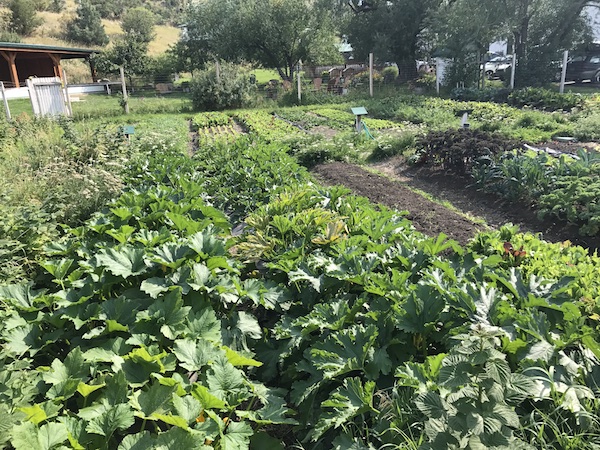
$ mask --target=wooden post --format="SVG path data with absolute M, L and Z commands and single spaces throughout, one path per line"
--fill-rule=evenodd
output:
M 563 63 L 562 67 L 560 84 L 559 93 L 563 94 L 564 92 L 564 87 L 566 79 L 566 75 L 568 60 L 568 54 L 569 54 L 568 50 L 565 50 L 563 56 Z
M 97 82 L 98 79 L 96 67 L 94 61 L 90 58 L 86 58 L 86 62 L 87 60 L 88 64 L 89 62 L 92 79 L 93 82 Z
M 517 63 L 516 56 L 516 52 L 513 52 L 511 68 L 511 72 L 510 87 L 512 89 L 514 89 L 515 84 L 515 80 L 516 64 Z
M 125 114 L 129 114 L 129 110 L 128 97 L 126 84 L 125 79 L 124 69 L 121 65 L 120 70 L 121 80 L 123 97 Z
M 73 115 L 72 107 L 70 98 L 68 90 L 68 82 L 67 78 L 66 73 L 63 68 L 62 72 L 62 76 L 64 91 L 64 93 L 67 105 L 67 113 L 69 117 L 72 117 Z
M 217 82 L 220 82 L 220 64 L 218 60 L 215 61 L 215 66 L 216 78 Z
M 442 72 L 442 59 L 438 57 L 436 59 L 436 92 L 439 96 L 440 91 Z
M 11 115 L 5 91 L 4 83 L 0 81 L 0 88 L 3 100 L 7 121 L 11 121 Z
M 48 53 L 48 57 L 49 56 L 53 63 L 54 72 L 55 76 L 62 79 L 63 73 L 61 65 L 61 58 L 51 53 Z
M 483 58 L 477 58 L 479 59 L 479 63 L 482 67 L 480 71 L 481 79 L 481 88 L 485 90 L 486 75 L 486 71 L 485 66 L 487 57 L 486 59 L 485 55 Z M 479 53 L 478 51 L 478 55 L 479 57 Z
M 374 94 L 373 90 L 373 86 L 374 62 L 374 57 L 373 52 L 369 53 L 369 89 L 370 95 L 372 98 Z
M 11 79 L 15 87 L 20 87 L 19 79 L 15 61 L 16 57 L 16 52 L 6 52 L 2 51 L 0 53 L 9 64 L 9 68 L 11 76 Z
M 477 85 L 477 89 L 481 89 L 481 58 L 480 53 L 478 50 L 476 54 L 476 58 L 478 65 Z
M 300 76 L 301 65 L 302 63 L 300 59 L 297 66 L 297 82 L 298 98 L 298 102 L 301 103 L 302 96 L 301 91 L 301 74 Z

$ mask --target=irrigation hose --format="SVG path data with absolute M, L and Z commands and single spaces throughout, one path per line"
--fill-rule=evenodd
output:
M 361 122 L 363 130 L 365 131 L 366 136 L 373 140 L 375 139 L 364 122 Z

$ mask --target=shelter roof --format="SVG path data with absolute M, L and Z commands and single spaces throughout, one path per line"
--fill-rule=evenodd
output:
M 35 44 L 31 44 L 7 42 L 0 42 L 0 51 L 4 51 L 30 53 L 52 53 L 64 59 L 81 58 L 87 58 L 92 54 L 97 52 L 97 50 L 54 46 Z

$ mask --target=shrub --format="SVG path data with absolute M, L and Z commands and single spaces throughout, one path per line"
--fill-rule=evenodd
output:
M 600 114 L 597 113 L 589 115 L 578 120 L 574 126 L 574 137 L 582 141 L 600 140 Z
M 35 3 L 31 0 L 12 0 L 8 6 L 10 10 L 10 30 L 22 36 L 27 36 L 33 33 L 33 31 L 43 23 L 43 20 L 37 15 Z
M 583 106 L 583 97 L 578 94 L 572 93 L 561 94 L 547 89 L 542 88 L 526 87 L 528 88 L 518 89 L 512 92 L 508 97 L 508 103 L 518 107 L 529 106 L 550 111 L 563 110 L 569 111 L 574 108 Z
M 105 45 L 110 41 L 102 24 L 100 14 L 90 2 L 87 0 L 79 3 L 77 10 L 77 15 L 73 20 L 68 23 L 66 34 L 67 39 L 87 45 Z
M 38 187 L 43 191 L 42 199 L 44 210 L 53 212 L 59 222 L 71 225 L 77 225 L 103 206 L 107 202 L 118 195 L 123 187 L 120 177 L 103 167 L 92 164 L 87 164 L 80 162 L 74 162 L 69 159 L 61 159 L 47 165 L 36 174 L 39 180 L 43 180 Z
M 419 150 L 419 163 L 431 162 L 453 172 L 461 175 L 469 173 L 475 161 L 484 156 L 498 154 L 521 146 L 519 142 L 496 135 L 477 130 L 464 129 L 432 132 L 417 140 L 417 146 Z
M 393 82 L 398 77 L 399 71 L 397 67 L 395 66 L 389 66 L 382 69 L 381 74 L 383 78 L 384 82 L 388 83 L 389 82 Z
M 365 70 L 353 76 L 351 82 L 353 86 L 360 85 L 364 85 L 368 86 L 369 82 L 369 71 Z M 380 84 L 384 81 L 384 77 L 383 73 L 375 70 L 373 72 L 373 83 Z M 394 69 L 391 66 L 390 69 Z M 397 72 L 397 67 L 396 70 Z
M 57 225 L 52 215 L 42 210 L 36 205 L 25 205 L 13 207 L 7 205 L 13 201 L 5 195 L 0 195 L 0 249 L 0 285 L 22 280 L 35 274 L 39 269 L 36 261 L 44 246 L 57 238 L 60 233 Z
M 452 64 L 449 64 L 445 73 L 443 82 L 445 86 L 451 87 L 460 85 L 465 86 L 471 86 L 477 83 L 479 69 L 479 61 L 472 55 L 463 54 L 457 57 Z
M 228 108 L 238 108 L 243 106 L 249 100 L 251 87 L 247 74 L 243 71 L 241 67 L 230 63 L 221 62 L 220 67 L 220 72 L 218 78 L 215 66 L 199 72 L 195 74 L 190 85 L 192 103 L 195 110 L 222 110 Z
M 474 88 L 456 88 L 451 91 L 451 98 L 455 100 L 464 101 L 493 102 L 498 103 L 507 103 L 511 90 L 506 88 L 493 88 L 489 87 L 484 89 Z
M 415 134 L 411 132 L 403 132 L 397 136 L 378 136 L 375 142 L 377 145 L 371 154 L 370 158 L 375 160 L 388 158 L 394 156 L 402 154 L 408 149 L 414 148 L 416 140 Z
M 415 87 L 419 87 L 428 90 L 433 90 L 436 86 L 436 75 L 433 73 L 420 73 L 418 77 L 412 83 Z

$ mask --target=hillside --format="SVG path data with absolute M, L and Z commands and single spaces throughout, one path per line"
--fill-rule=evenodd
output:
M 73 46 L 82 47 L 82 45 L 63 40 L 62 36 L 65 25 L 75 13 L 76 9 L 76 5 L 74 0 L 67 0 L 65 10 L 61 13 L 55 13 L 47 11 L 37 13 L 45 22 L 30 36 L 22 38 L 22 41 L 26 43 L 65 46 Z M 170 25 L 157 25 L 155 29 L 156 36 L 154 40 L 150 43 L 149 50 L 150 55 L 157 55 L 162 53 L 177 42 L 180 31 L 177 27 Z M 111 41 L 116 37 L 122 34 L 120 26 L 120 21 L 116 20 L 103 19 L 103 23 Z M 162 4 L 165 2 L 155 1 L 147 1 L 148 4 Z M 5 16 L 8 10 L 4 9 L 2 15 Z

